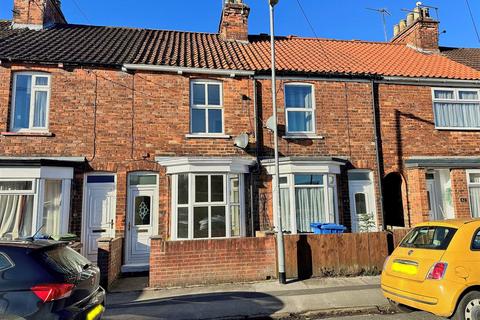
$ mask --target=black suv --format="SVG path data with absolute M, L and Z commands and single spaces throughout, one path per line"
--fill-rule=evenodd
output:
M 33 240 L 31 241 L 0 241 L 0 319 L 80 319 L 95 320 L 100 318 L 104 311 L 105 297 L 105 291 L 99 284 L 100 278 L 99 269 L 86 259 L 68 246 L 66 242 L 61 242 L 49 240 Z

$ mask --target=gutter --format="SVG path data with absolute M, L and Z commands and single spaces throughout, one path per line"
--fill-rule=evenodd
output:
M 239 76 L 252 76 L 256 73 L 253 71 L 238 70 L 216 69 L 199 68 L 181 67 L 170 66 L 156 65 L 134 64 L 125 64 L 121 67 L 123 71 L 131 71 L 129 70 L 137 71 L 143 71 L 164 72 L 175 73 L 179 74 L 190 73 L 225 76 L 229 76 L 233 78 Z
M 473 87 L 480 87 L 480 80 L 461 80 L 457 79 L 435 78 L 421 78 L 399 77 L 394 77 L 384 76 L 381 80 L 377 80 L 376 83 L 394 84 L 415 85 L 420 85 L 424 86 L 428 85 L 437 86 L 462 87 L 468 86 Z

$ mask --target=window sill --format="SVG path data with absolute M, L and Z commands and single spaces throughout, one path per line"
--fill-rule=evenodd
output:
M 284 138 L 282 139 L 291 140 L 307 139 L 312 140 L 324 140 L 325 138 L 326 137 L 314 134 L 289 134 L 282 137 Z
M 3 136 L 19 136 L 38 137 L 53 137 L 54 135 L 53 133 L 49 132 L 37 132 L 31 131 L 33 132 L 1 132 L 0 135 Z
M 231 137 L 230 135 L 216 134 L 187 134 L 184 136 L 188 139 L 230 139 Z
M 452 127 L 435 127 L 436 130 L 441 131 L 480 131 L 480 128 L 470 128 Z

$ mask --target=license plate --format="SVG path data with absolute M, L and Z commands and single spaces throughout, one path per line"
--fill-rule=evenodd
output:
M 392 270 L 396 272 L 402 273 L 407 275 L 411 275 L 412 276 L 417 274 L 418 272 L 418 266 L 413 264 L 407 264 L 398 262 L 394 262 L 392 265 Z
M 98 305 L 95 307 L 87 313 L 86 320 L 94 320 L 98 319 L 101 314 L 103 313 L 104 309 L 105 308 L 101 305 Z

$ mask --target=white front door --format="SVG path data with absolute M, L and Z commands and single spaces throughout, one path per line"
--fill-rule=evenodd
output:
M 428 208 L 429 212 L 430 220 L 437 220 L 441 219 L 441 209 L 439 205 L 437 193 L 436 182 L 434 179 L 427 179 L 427 192 Z
M 368 180 L 349 181 L 350 203 L 352 230 L 354 232 L 373 232 L 378 230 L 375 205 L 375 197 L 373 183 Z
M 98 253 L 97 240 L 102 237 L 113 237 L 115 232 L 114 226 L 116 207 L 116 196 L 115 175 L 88 175 L 86 178 L 85 202 L 84 229 L 84 255 L 91 261 L 96 262 Z
M 128 212 L 126 234 L 126 264 L 123 269 L 130 271 L 144 271 L 148 269 L 150 250 L 150 238 L 154 233 L 155 218 L 158 216 L 157 211 L 158 206 L 157 195 L 157 190 L 156 186 L 130 186 L 128 197 Z

